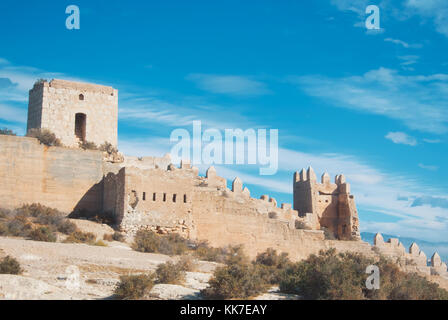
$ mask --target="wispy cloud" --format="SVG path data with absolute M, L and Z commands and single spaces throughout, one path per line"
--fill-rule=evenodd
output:
M 398 60 L 399 58 L 402 62 L 401 61 L 400 65 L 406 67 L 417 63 L 420 58 L 419 56 L 413 55 L 407 55 L 403 56 L 398 56 Z
M 433 23 L 435 25 L 436 31 L 448 37 L 448 2 L 445 0 L 406 0 L 404 3 L 405 8 L 408 10 L 408 14 L 415 14 L 420 16 L 426 19 L 430 19 Z
M 405 48 L 420 48 L 423 46 L 420 44 L 410 44 L 402 40 L 398 39 L 389 38 L 385 38 L 384 41 L 393 43 L 401 46 Z
M 444 208 L 448 209 L 448 198 L 437 197 L 429 196 L 422 196 L 414 199 L 411 205 L 413 207 L 417 207 L 421 206 L 428 205 L 434 208 L 435 207 Z
M 291 82 L 297 84 L 301 90 L 312 96 L 319 98 L 337 107 L 346 108 L 379 115 L 401 121 L 411 129 L 438 134 L 442 134 L 448 132 L 448 109 L 444 106 L 448 105 L 448 74 L 440 74 L 406 76 L 400 75 L 398 71 L 385 68 L 381 68 L 367 72 L 360 76 L 333 78 L 317 75 L 294 77 L 288 78 Z
M 271 92 L 264 83 L 253 79 L 249 77 L 232 75 L 221 75 L 199 74 L 189 74 L 186 79 L 195 82 L 200 89 L 213 93 L 241 96 L 253 96 L 269 94 Z
M 389 132 L 385 137 L 385 138 L 390 140 L 394 143 L 397 144 L 402 144 L 412 146 L 416 146 L 417 144 L 417 140 L 413 137 L 403 132 Z
M 423 169 L 432 171 L 436 171 L 440 168 L 438 166 L 432 165 L 427 165 L 420 163 L 419 162 L 418 166 Z

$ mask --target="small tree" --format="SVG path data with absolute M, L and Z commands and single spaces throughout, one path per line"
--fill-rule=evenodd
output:
M 20 264 L 15 258 L 8 256 L 7 256 L 1 260 L 0 261 L 0 274 L 10 274 L 17 275 L 22 273 L 23 271 L 20 266 Z

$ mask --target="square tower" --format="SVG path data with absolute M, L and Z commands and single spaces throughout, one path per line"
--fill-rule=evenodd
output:
M 50 83 L 44 80 L 36 82 L 33 88 L 29 93 L 29 98 L 27 131 L 34 128 L 46 128 L 53 132 L 61 141 L 64 146 L 77 147 L 79 142 L 86 141 L 93 142 L 98 145 L 108 142 L 117 147 L 118 106 L 118 91 L 111 87 L 92 84 L 74 82 L 54 79 Z

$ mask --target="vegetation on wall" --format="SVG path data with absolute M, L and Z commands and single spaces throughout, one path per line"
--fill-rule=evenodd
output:
M 16 136 L 16 133 L 13 131 L 7 128 L 0 128 L 0 135 L 5 135 Z
M 33 128 L 28 131 L 27 135 L 28 137 L 32 137 L 38 139 L 40 143 L 45 145 L 48 146 L 62 146 L 60 139 L 58 139 L 54 133 L 47 129 L 45 129 Z

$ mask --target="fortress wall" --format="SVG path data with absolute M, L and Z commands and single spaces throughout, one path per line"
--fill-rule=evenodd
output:
M 322 231 L 299 230 L 294 228 L 293 220 L 270 218 L 268 214 L 259 213 L 252 200 L 244 204 L 240 198 L 224 197 L 217 193 L 208 193 L 202 192 L 195 196 L 193 211 L 193 219 L 198 240 L 207 240 L 213 247 L 220 247 L 243 244 L 247 254 L 252 258 L 269 248 L 273 248 L 279 251 L 288 252 L 293 260 L 305 259 L 309 254 L 318 252 L 324 245 L 324 236 Z
M 76 207 L 81 208 L 88 208 L 92 210 L 102 210 L 102 153 L 97 151 L 87 151 L 55 147 L 47 147 L 39 143 L 37 139 L 31 138 L 0 135 L 0 206 L 11 209 L 20 206 L 25 203 L 39 203 L 69 213 Z
M 125 183 L 123 205 L 124 213 L 120 222 L 121 229 L 129 233 L 134 233 L 139 229 L 147 229 L 156 231 L 161 233 L 176 232 L 180 233 L 185 236 L 190 237 L 190 233 L 194 228 L 191 221 L 191 210 L 193 194 L 193 186 L 195 182 L 195 178 L 199 178 L 194 170 L 183 170 L 142 169 L 134 167 L 127 167 L 122 169 Z M 106 188 L 105 194 L 108 192 Z

